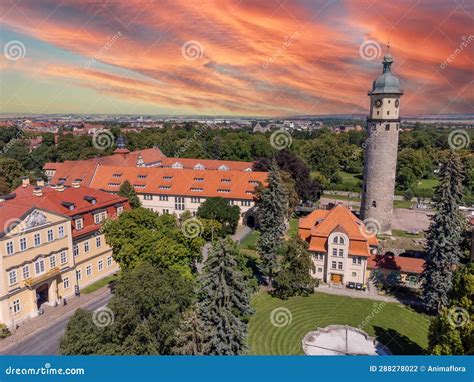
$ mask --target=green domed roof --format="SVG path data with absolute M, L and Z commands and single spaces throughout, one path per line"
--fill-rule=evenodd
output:
M 392 56 L 388 53 L 384 56 L 383 63 L 383 72 L 373 83 L 372 91 L 369 92 L 369 95 L 378 94 L 403 94 L 403 92 L 400 88 L 400 83 L 398 78 L 394 76 L 391 72 L 391 65 L 393 62 Z

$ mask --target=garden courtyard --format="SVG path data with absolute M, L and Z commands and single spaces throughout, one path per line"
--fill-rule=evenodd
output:
M 337 324 L 358 327 L 366 332 L 388 347 L 393 354 L 421 354 L 427 346 L 427 336 L 429 324 L 429 319 L 425 316 L 399 304 L 320 293 L 318 292 L 308 297 L 294 297 L 285 301 L 272 297 L 265 292 L 261 292 L 254 297 L 252 304 L 256 312 L 250 319 L 250 327 L 248 340 L 250 348 L 250 354 L 259 355 L 303 355 L 301 341 L 307 333 L 317 328 Z

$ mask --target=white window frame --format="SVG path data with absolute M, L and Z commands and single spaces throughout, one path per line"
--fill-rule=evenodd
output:
M 86 276 L 90 277 L 92 274 L 92 267 L 90 264 L 86 266 Z
M 90 250 L 90 245 L 88 240 L 87 240 L 85 241 L 84 241 L 83 245 L 84 249 L 84 253 L 88 253 Z
M 35 273 L 36 275 L 40 275 L 45 273 L 45 267 L 44 258 L 39 258 L 41 259 L 36 260 L 34 264 L 35 269 Z M 38 273 L 38 268 L 40 269 Z M 38 266 L 39 264 L 39 268 Z
M 104 266 L 103 262 L 103 261 L 104 260 L 100 259 L 98 261 L 98 270 L 99 272 L 103 270 L 103 264 Z
M 96 247 L 99 248 L 102 246 L 101 236 L 97 236 L 96 239 Z
M 52 269 L 56 267 L 56 259 L 55 255 L 51 255 L 49 259 L 50 265 L 50 269 Z
M 8 276 L 9 286 L 15 285 L 18 281 L 17 276 L 17 270 L 15 269 L 8 272 Z
M 50 242 L 54 241 L 54 233 L 53 229 L 49 229 L 47 232 L 47 241 Z
M 41 245 L 41 235 L 40 233 L 36 233 L 34 236 L 34 246 L 37 247 Z
M 14 245 L 13 241 L 10 241 L 6 243 L 6 254 L 9 255 L 13 255 L 14 253 Z
M 68 289 L 70 286 L 69 281 L 69 277 L 65 277 L 63 280 L 63 287 L 64 289 Z
M 25 237 L 21 238 L 20 238 L 19 244 L 20 242 L 20 251 L 24 251 L 28 249 L 27 240 L 27 238 Z
M 19 299 L 12 301 L 12 310 L 14 314 L 21 312 L 21 304 Z
M 60 254 L 60 264 L 66 264 L 67 262 L 67 255 L 66 251 L 62 251 Z
M 22 266 L 22 275 L 24 280 L 29 279 L 30 277 L 30 269 L 29 264 Z

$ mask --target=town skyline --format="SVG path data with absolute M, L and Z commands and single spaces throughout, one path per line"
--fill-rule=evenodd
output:
M 250 4 L 239 2 L 209 3 L 204 7 L 184 1 L 167 4 L 142 1 L 102 3 L 44 1 L 40 3 L 27 2 L 5 6 L 1 20 L 4 51 L 0 61 L 3 82 L 0 109 L 10 113 L 47 114 L 77 113 L 84 114 L 208 115 L 278 117 L 297 115 L 366 114 L 369 102 L 363 96 L 380 65 L 388 40 L 394 60 L 393 70 L 402 82 L 406 96 L 403 108 L 407 115 L 430 114 L 434 109 L 441 114 L 464 114 L 473 111 L 472 83 L 464 81 L 472 71 L 472 36 L 469 31 L 471 5 L 437 1 L 426 4 L 376 4 L 362 1 L 319 3 L 299 2 Z

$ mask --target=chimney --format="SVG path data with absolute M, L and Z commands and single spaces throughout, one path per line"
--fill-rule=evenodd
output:
M 43 189 L 40 187 L 35 187 L 33 191 L 33 195 L 37 197 L 39 197 L 43 196 Z
M 61 192 L 63 192 L 65 188 L 64 189 L 64 185 L 63 183 L 59 183 L 56 188 L 56 191 Z
M 29 177 L 25 176 L 24 176 L 21 178 L 22 182 L 22 187 L 26 187 L 30 185 L 30 182 Z
M 40 178 L 38 178 L 37 177 L 36 182 L 37 187 L 44 187 L 45 185 L 44 179 Z
M 80 184 L 81 180 L 80 179 L 76 179 L 72 181 L 71 184 L 72 188 L 76 188 L 76 189 L 80 188 Z

